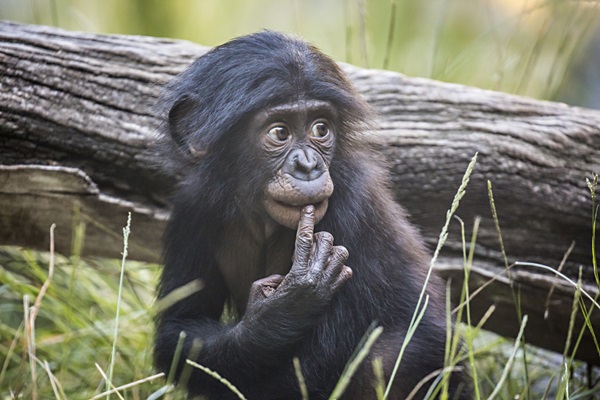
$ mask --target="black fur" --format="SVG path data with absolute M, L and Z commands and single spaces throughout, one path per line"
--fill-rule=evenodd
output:
M 183 355 L 188 355 L 193 337 L 202 339 L 203 346 L 196 361 L 230 380 L 249 399 L 291 399 L 301 397 L 291 359 L 299 357 L 311 400 L 327 398 L 359 341 L 374 321 L 385 330 L 344 398 L 373 399 L 371 359 L 382 356 L 386 374 L 390 373 L 412 315 L 426 274 L 429 258 L 419 235 L 401 208 L 393 200 L 385 167 L 359 134 L 370 123 L 370 110 L 333 61 L 306 43 L 275 32 L 263 32 L 233 40 L 203 55 L 167 86 L 161 101 L 165 117 L 160 151 L 166 166 L 182 178 L 172 199 L 173 211 L 165 234 L 164 269 L 158 291 L 159 299 L 196 278 L 204 284 L 202 289 L 162 312 L 157 319 L 155 357 L 158 368 L 168 372 L 180 331 L 187 332 Z M 305 333 L 299 336 L 297 327 L 289 325 L 289 311 L 269 314 L 260 333 L 247 331 L 237 324 L 246 309 L 238 305 L 237 320 L 225 324 L 220 320 L 226 306 L 247 298 L 251 283 L 267 275 L 266 266 L 281 260 L 283 274 L 291 265 L 295 231 L 282 227 L 273 235 L 257 241 L 248 231 L 260 213 L 262 190 L 274 172 L 256 144 L 258 139 L 245 130 L 250 116 L 270 106 L 305 99 L 326 100 L 335 106 L 337 139 L 330 171 L 335 188 L 325 217 L 315 229 L 328 232 L 349 251 L 348 265 L 354 274 L 320 313 L 316 324 L 307 319 Z M 391 398 L 403 399 L 424 376 L 443 367 L 446 330 L 443 284 L 435 275 L 428 286 L 429 305 L 419 329 L 406 350 Z M 205 394 L 214 399 L 236 398 L 222 383 L 200 371 L 194 371 L 187 387 L 191 394 Z M 231 290 L 214 258 L 224 242 L 237 259 L 232 265 L 244 290 Z M 454 375 L 452 391 L 463 387 L 459 373 Z M 459 398 L 468 399 L 468 390 L 463 390 Z

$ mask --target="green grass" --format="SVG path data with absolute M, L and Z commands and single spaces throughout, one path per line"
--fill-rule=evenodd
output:
M 292 1 L 293 5 L 277 0 L 253 0 L 149 2 L 139 0 L 81 1 L 68 0 L 45 2 L 28 0 L 3 8 L 3 18 L 61 26 L 68 29 L 178 37 L 213 46 L 234 36 L 265 28 L 296 32 L 317 44 L 336 59 L 374 68 L 384 67 L 410 74 L 544 98 L 554 98 L 573 59 L 599 19 L 598 1 L 543 0 L 524 3 L 521 10 L 508 11 L 497 2 L 389 0 L 354 0 L 322 3 L 321 13 L 316 13 L 312 2 Z M 101 395 L 107 389 L 129 385 L 124 389 L 101 398 L 183 398 L 182 394 L 171 389 L 169 377 L 157 376 L 151 365 L 154 291 L 159 265 L 115 260 L 78 257 L 81 241 L 75 237 L 72 257 L 51 254 L 12 247 L 0 247 L 0 399 L 83 399 Z M 516 343 L 481 330 L 478 326 L 460 325 L 447 339 L 446 373 L 463 360 L 473 377 L 476 399 L 550 398 L 571 399 L 600 396 L 600 388 L 586 392 L 585 366 L 572 358 L 573 350 L 556 355 L 525 344 L 526 338 Z M 473 265 L 478 223 L 473 223 L 471 238 L 467 243 L 467 225 L 461 220 L 465 278 Z M 600 288 L 595 242 L 598 207 L 595 201 L 597 177 L 588 183 L 592 199 L 592 243 L 594 276 Z M 349 362 L 347 379 L 359 360 L 363 359 L 377 332 L 375 328 Z M 571 319 L 578 313 L 586 316 L 598 310 L 585 308 L 586 294 L 577 289 Z M 378 397 L 384 399 L 386 388 L 379 363 L 374 365 Z M 490 184 L 490 204 L 505 261 L 500 224 L 502 216 L 497 216 Z M 470 320 L 469 302 L 456 310 L 456 318 Z M 568 341 L 576 347 L 583 332 L 571 330 Z M 514 293 L 515 312 L 523 325 L 527 319 L 520 313 L 518 293 Z M 443 399 L 448 381 L 443 377 L 435 389 Z M 196 281 L 176 296 L 202 289 Z M 471 294 L 465 284 L 462 295 L 463 303 Z M 423 296 L 419 313 L 426 308 L 427 298 Z M 418 326 L 419 314 L 415 312 L 412 328 Z M 342 379 L 337 390 L 342 393 L 346 380 Z M 439 249 L 445 239 L 445 231 L 441 232 Z M 515 266 L 506 263 L 506 275 Z M 461 338 L 465 341 L 464 351 L 458 344 Z M 302 382 L 302 372 L 297 368 L 298 379 Z
M 107 372 L 110 364 L 118 296 L 120 267 L 118 261 L 94 259 L 79 261 L 76 266 L 67 258 L 57 254 L 53 279 L 42 302 L 35 325 L 36 363 L 38 399 L 81 399 L 90 398 L 103 392 L 106 384 L 95 364 Z M 467 354 L 455 353 L 454 361 L 464 356 L 474 364 L 469 369 L 477 371 L 478 398 L 485 399 L 496 390 L 499 399 L 509 399 L 524 393 L 527 387 L 545 388 L 549 384 L 569 385 L 572 399 L 574 395 L 585 390 L 584 364 L 571 360 L 570 370 L 575 371 L 572 376 L 561 372 L 563 357 L 527 346 L 524 350 L 520 345 L 473 327 L 460 324 L 457 330 L 461 337 L 467 338 Z M 47 275 L 50 254 L 4 246 L 0 251 L 0 360 L 5 360 L 0 378 L 0 397 L 7 400 L 18 394 L 25 399 L 33 398 L 33 387 L 23 328 L 23 296 L 35 299 Z M 151 346 L 153 326 L 151 309 L 158 266 L 134 262 L 126 262 L 113 379 L 114 386 L 121 386 L 155 375 L 151 363 Z M 148 382 L 144 382 L 123 391 L 126 399 L 144 399 L 166 385 L 166 378 L 161 377 Z M 526 386 L 522 379 L 524 354 L 528 354 L 528 381 Z M 42 366 L 46 361 L 59 387 L 55 393 L 49 375 Z M 180 393 L 171 393 L 172 398 L 183 398 Z M 510 364 L 513 368 L 503 371 L 503 367 Z
M 35 324 L 35 348 L 38 399 L 63 398 L 76 399 L 90 398 L 106 388 L 96 364 L 105 371 L 109 371 L 118 298 L 120 265 L 117 261 L 97 259 L 73 262 L 65 257 L 56 254 L 54 276 L 46 294 L 42 300 Z M 27 296 L 33 302 L 47 276 L 50 254 L 3 246 L 0 250 L 0 359 L 3 363 L 0 378 L 0 398 L 11 398 L 19 394 L 25 399 L 33 398 L 34 387 L 27 352 L 28 343 L 25 333 L 23 298 Z M 150 348 L 153 326 L 151 309 L 158 266 L 128 261 L 125 266 L 118 336 L 116 341 L 113 384 L 119 386 L 153 375 Z M 129 398 L 144 398 L 164 383 L 147 383 L 140 387 L 131 389 Z M 55 395 L 50 377 L 40 365 L 46 361 L 58 383 L 58 393 L 65 393 L 65 397 Z
M 159 265 L 127 261 L 125 251 L 121 261 L 91 258 L 83 260 L 76 255 L 70 258 L 55 254 L 10 247 L 0 247 L 0 361 L 0 399 L 49 399 L 121 398 L 130 399 L 184 398 L 181 391 L 174 391 L 169 379 L 153 372 L 151 358 L 154 290 L 159 270 Z M 507 399 L 520 398 L 575 399 L 600 397 L 600 386 L 588 390 L 585 365 L 573 359 L 573 351 L 557 354 L 537 349 L 520 341 L 527 319 L 524 315 L 520 334 L 516 341 L 501 338 L 474 326 L 459 323 L 454 333 L 448 336 L 446 364 L 442 377 L 433 382 L 423 382 L 430 387 L 430 394 L 447 399 L 447 374 L 462 360 L 473 376 L 476 399 Z M 373 327 L 353 356 L 332 397 L 336 399 L 382 330 Z M 471 238 L 467 245 L 465 224 L 461 220 L 465 273 L 467 278 L 472 264 L 479 220 L 474 221 Z M 590 295 L 577 288 L 571 320 L 578 312 L 588 316 L 595 310 L 587 308 L 581 299 Z M 386 395 L 380 364 L 376 360 L 374 367 L 378 397 L 383 400 Z M 469 294 L 466 284 L 462 296 L 464 307 L 457 307 L 457 319 L 463 312 L 469 321 Z M 446 218 L 449 223 L 467 183 L 468 173 Z M 576 347 L 582 332 L 574 330 L 572 323 L 568 342 Z M 196 365 L 201 369 L 228 385 L 215 371 Z M 594 202 L 592 226 L 594 230 L 598 207 Z M 590 186 L 591 194 L 595 194 L 597 176 Z M 424 295 L 419 314 L 426 306 L 428 298 Z M 444 229 L 440 236 L 440 249 L 446 236 Z M 121 389 L 108 394 L 102 393 L 116 387 Z M 418 314 L 415 310 L 414 326 L 418 325 Z M 302 372 L 297 368 L 298 380 L 302 381 Z M 457 346 L 463 337 L 466 347 Z

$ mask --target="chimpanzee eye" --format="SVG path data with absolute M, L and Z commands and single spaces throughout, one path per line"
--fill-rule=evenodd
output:
M 314 124 L 313 125 L 311 129 L 311 135 L 316 138 L 321 139 L 319 138 L 324 138 L 328 136 L 330 131 L 328 124 L 324 122 L 318 122 Z
M 269 130 L 268 135 L 273 139 L 280 142 L 287 141 L 290 135 L 288 128 L 284 126 L 275 126 Z

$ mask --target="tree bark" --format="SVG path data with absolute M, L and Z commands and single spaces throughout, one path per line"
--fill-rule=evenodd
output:
M 469 160 L 478 152 L 478 161 L 457 214 L 465 223 L 468 243 L 476 216 L 481 217 L 469 285 L 472 291 L 492 280 L 471 302 L 471 312 L 476 323 L 493 304 L 496 308 L 483 327 L 514 337 L 519 325 L 513 299 L 520 296 L 522 313 L 530 315 L 526 335 L 528 342 L 561 352 L 564 348 L 574 293 L 572 286 L 548 271 L 515 266 L 508 274 L 490 207 L 487 184 L 491 182 L 508 264 L 516 260 L 542 263 L 557 269 L 569 247 L 573 246 L 561 271 L 576 281 L 580 272 L 585 289 L 593 296 L 599 296 L 592 263 L 592 200 L 585 180 L 600 172 L 600 112 L 419 78 L 409 78 L 394 72 L 368 70 L 342 65 L 354 83 L 378 113 L 377 130 L 369 135 L 389 161 L 393 186 L 399 202 L 407 208 L 433 249 Z M 168 193 L 177 180 L 160 171 L 151 150 L 159 120 L 153 108 L 161 86 L 208 49 L 191 43 L 147 37 L 85 34 L 5 22 L 0 24 L 0 243 L 47 250 L 50 224 L 57 223 L 56 247 L 67 255 L 81 236 L 84 254 L 119 258 L 122 247 L 121 230 L 129 211 L 133 216 L 129 258 L 155 262 L 160 260 L 160 238 L 168 212 Z M 463 275 L 463 248 L 460 224 L 453 220 L 449 237 L 436 268 L 450 280 L 455 299 L 461 291 Z M 577 357 L 598 365 L 600 361 L 590 330 L 585 331 Z M 592 326 L 600 327 L 600 311 L 591 313 Z M 85 235 L 72 235 L 80 228 L 85 226 Z M 583 321 L 578 316 L 576 334 Z

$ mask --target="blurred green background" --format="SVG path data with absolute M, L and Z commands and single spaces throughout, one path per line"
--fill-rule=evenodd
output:
M 267 28 L 298 34 L 315 44 L 335 59 L 366 67 L 392 69 L 408 75 L 459 83 L 546 99 L 565 101 L 577 105 L 600 108 L 600 0 L 219 0 L 0 0 L 0 18 L 29 23 L 52 25 L 72 30 L 95 32 L 159 36 L 184 39 L 210 46 L 216 45 L 236 36 Z
M 0 19 L 55 26 L 78 31 L 143 35 L 177 38 L 213 46 L 240 35 L 267 28 L 298 34 L 315 44 L 335 59 L 370 68 L 386 68 L 407 74 L 591 107 L 600 108 L 600 0 L 170 0 L 0 0 Z M 79 259 L 79 245 L 83 239 L 77 235 L 70 258 L 57 256 L 56 273 L 42 304 L 36 324 L 37 357 L 47 362 L 47 373 L 39 369 L 37 383 L 40 398 L 89 398 L 105 389 L 95 363 L 106 370 L 111 356 L 120 267 L 115 260 Z M 29 372 L 23 313 L 23 299 L 26 294 L 32 302 L 48 274 L 48 255 L 26 249 L 0 247 L 0 399 L 33 398 L 33 379 Z M 569 385 L 575 399 L 589 383 L 583 364 L 574 363 L 570 374 L 562 373 L 562 356 L 526 347 L 505 383 L 500 378 L 514 345 L 473 328 L 460 325 L 476 342 L 476 362 L 482 393 L 485 397 L 502 381 L 501 398 L 554 398 L 554 388 Z M 158 266 L 129 261 L 125 270 L 114 384 L 127 384 L 151 376 L 152 306 Z M 163 393 L 165 379 L 136 384 L 128 392 L 128 399 L 139 399 Z M 84 227 L 74 230 L 84 235 Z M 590 396 L 598 395 L 597 387 Z

